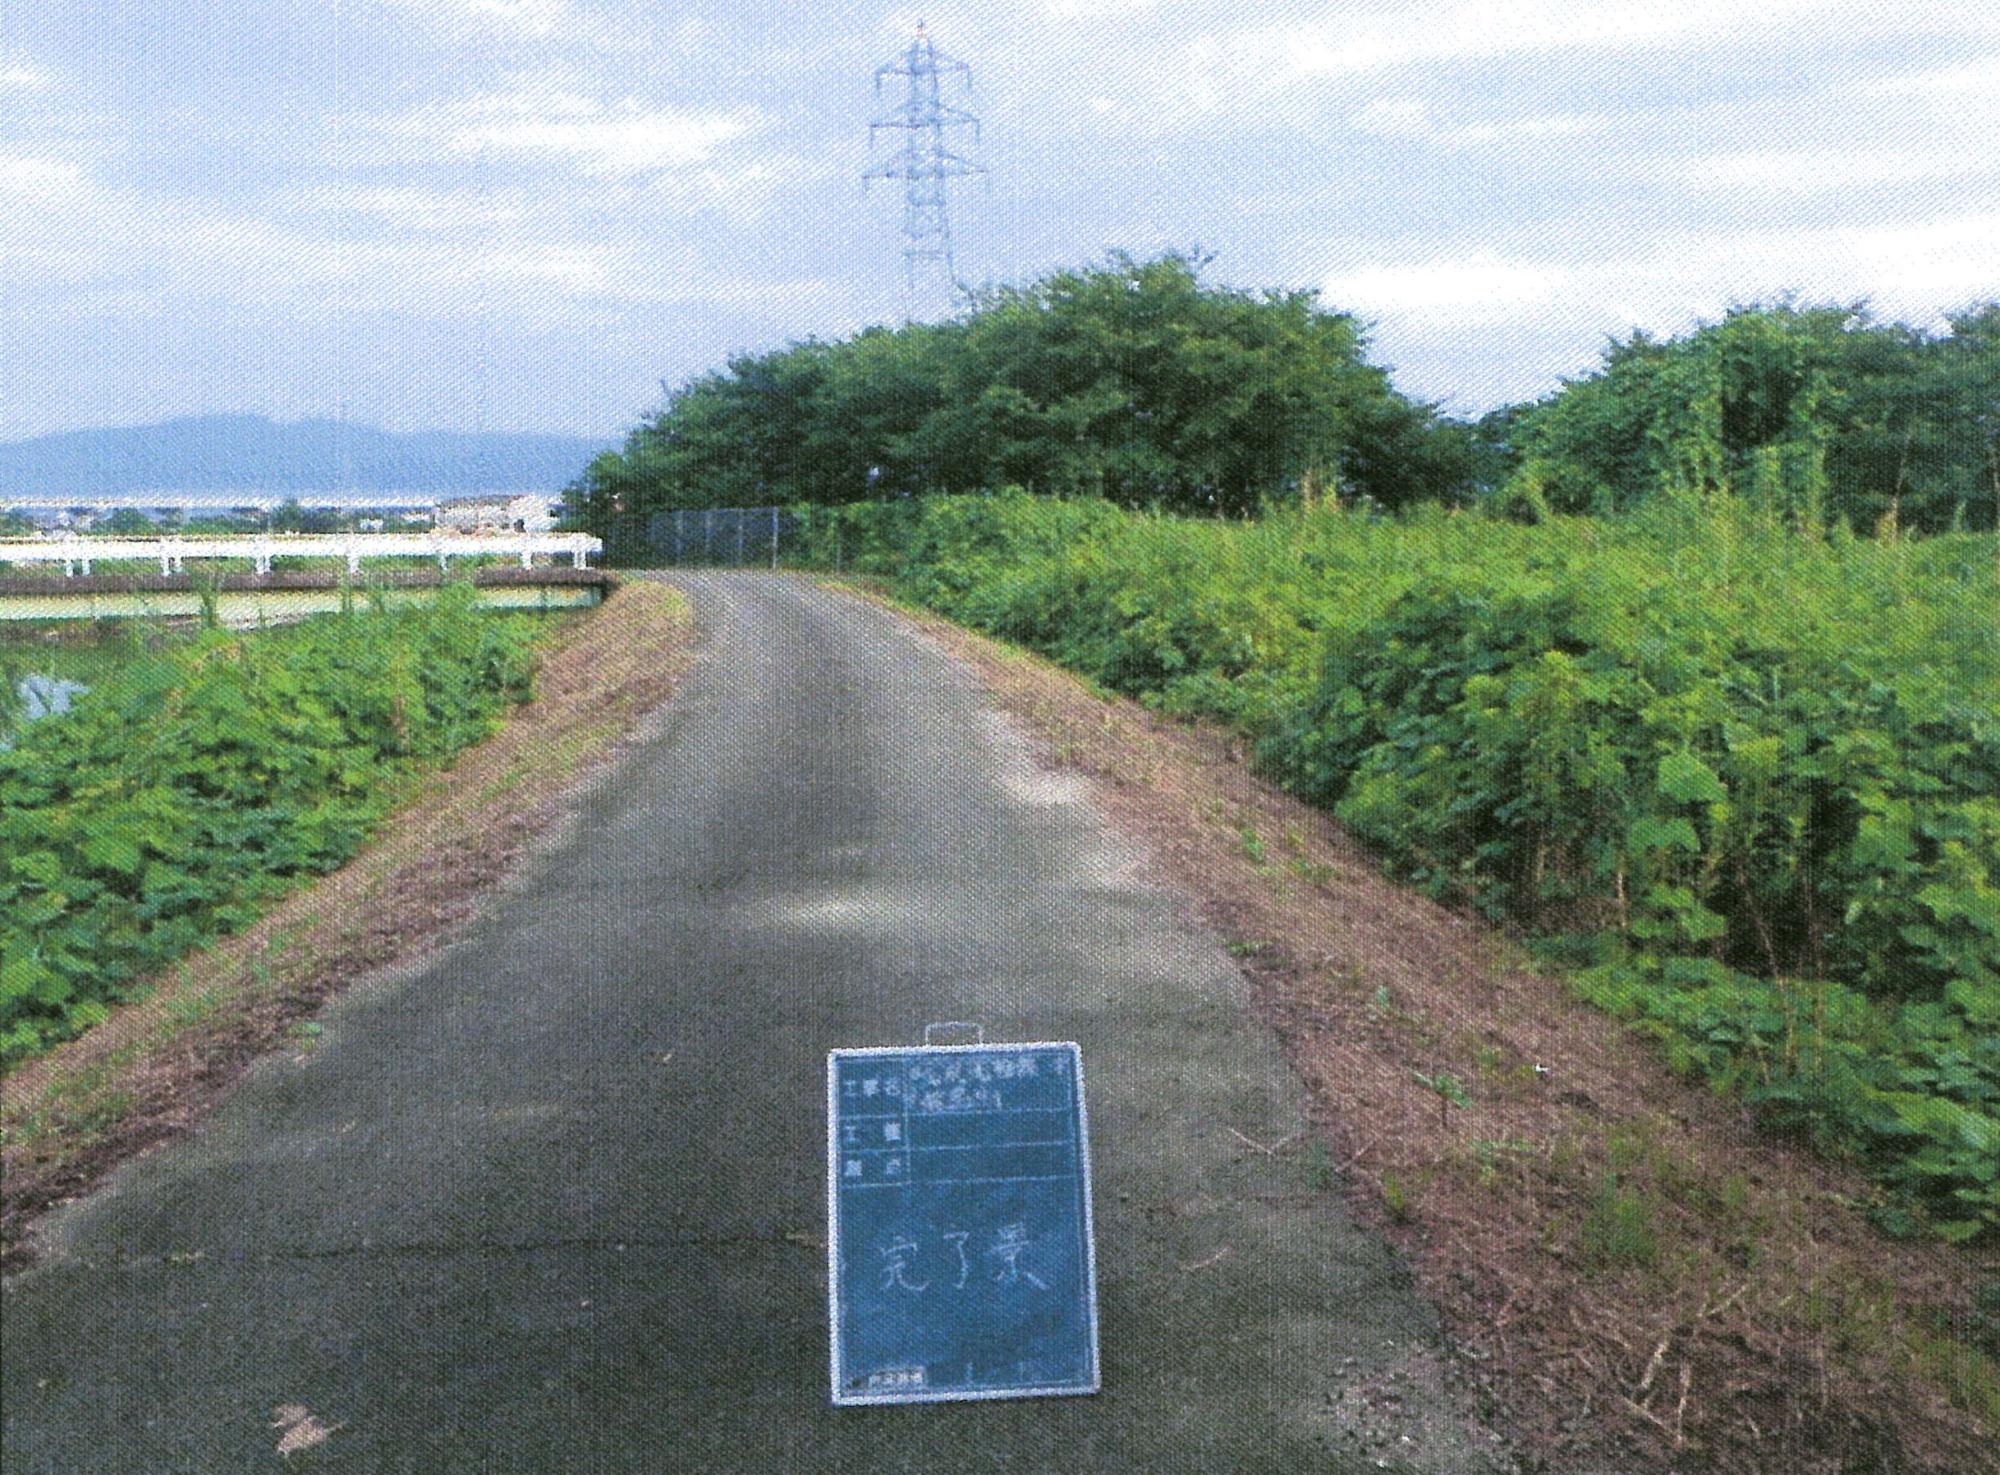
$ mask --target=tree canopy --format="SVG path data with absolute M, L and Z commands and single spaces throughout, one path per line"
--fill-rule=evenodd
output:
M 2000 301 L 1952 316 L 1942 333 L 1879 321 L 1864 307 L 1781 304 L 1742 307 L 1678 340 L 1658 341 L 1640 332 L 1607 348 L 1602 367 L 1535 404 L 1497 411 L 1480 424 L 1479 455 L 1502 496 L 1570 512 L 1620 510 L 1662 491 L 1740 495 L 1802 519 L 1845 518 L 1864 531 L 1892 514 L 1898 525 L 1931 532 L 1954 526 L 1992 529 L 2000 512 Z
M 1143 261 L 1119 254 L 1100 267 L 1057 273 L 1029 286 L 988 290 L 956 321 L 871 329 L 841 343 L 806 341 L 776 352 L 739 357 L 675 390 L 663 409 L 590 466 L 571 494 L 587 522 L 662 508 L 858 500 L 1016 485 L 1035 493 L 1098 495 L 1120 504 L 1188 512 L 1249 513 L 1266 500 L 1300 495 L 1365 496 L 1384 506 L 1459 494 L 1469 485 L 1467 431 L 1393 389 L 1385 370 L 1366 361 L 1364 332 L 1352 316 L 1322 308 L 1311 291 L 1251 293 L 1204 283 L 1200 258 L 1178 253 Z
M 2000 518 L 2000 301 L 1959 312 L 1937 331 L 1877 320 L 1863 305 L 1744 305 L 1676 340 L 1636 333 L 1607 347 L 1601 367 L 1534 403 L 1508 406 L 1469 426 L 1395 390 L 1385 369 L 1369 361 L 1364 326 L 1307 291 L 1249 292 L 1204 282 L 1202 257 L 1173 252 L 1147 261 L 1118 253 L 1102 264 L 980 294 L 962 316 L 740 356 L 686 383 L 569 489 L 573 515 L 589 527 L 664 509 L 870 500 L 1013 487 L 1183 513 L 1243 515 L 1271 502 L 1365 499 L 1383 508 L 1485 497 L 1500 507 L 1569 513 L 1622 511 L 1659 494 L 1743 498 L 1802 526 L 1842 517 L 1863 532 L 1889 520 L 1911 530 L 1992 529 Z

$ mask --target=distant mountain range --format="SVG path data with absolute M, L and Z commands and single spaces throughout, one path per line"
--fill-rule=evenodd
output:
M 66 432 L 0 444 L 0 499 L 61 502 L 162 493 L 324 496 L 343 502 L 382 492 L 442 496 L 504 490 L 558 492 L 610 443 L 579 437 L 529 433 L 397 432 L 321 419 L 279 423 L 263 417 L 230 415 L 180 419 L 152 425 Z

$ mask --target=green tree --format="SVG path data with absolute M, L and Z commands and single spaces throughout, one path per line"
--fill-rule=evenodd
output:
M 120 507 L 112 512 L 105 525 L 105 531 L 124 536 L 144 536 L 153 534 L 156 530 L 153 520 L 142 510 L 130 507 Z
M 2000 304 L 1990 303 L 1952 318 L 1942 334 L 1875 320 L 1863 306 L 1781 304 L 1742 307 L 1678 340 L 1659 342 L 1642 333 L 1608 347 L 1599 372 L 1571 382 L 1543 401 L 1482 421 L 1484 465 L 1510 468 L 1492 493 L 1515 504 L 1538 501 L 1556 512 L 1614 511 L 1659 494 L 1743 497 L 1796 524 L 1840 517 L 1865 530 L 1889 518 L 1898 526 L 1936 532 L 1957 524 L 1991 529 L 2000 515 L 1995 462 L 2000 459 Z
M 330 507 L 303 507 L 296 497 L 291 497 L 269 513 L 268 525 L 271 530 L 280 532 L 316 534 L 336 532 L 341 529 L 344 519 L 340 511 Z
M 1300 495 L 1367 498 L 1383 506 L 1463 495 L 1470 486 L 1471 434 L 1394 390 L 1385 371 L 1365 360 L 1365 334 L 1352 316 L 1322 308 L 1312 292 L 1245 292 L 1204 283 L 1201 257 L 1176 253 L 1145 261 L 1117 254 L 1100 267 L 1057 273 L 1031 285 L 988 290 L 959 321 L 871 329 L 840 343 L 809 342 L 736 360 L 683 386 L 616 451 L 597 458 L 568 493 L 579 520 L 594 528 L 668 508 L 808 502 L 835 503 L 935 492 L 971 492 L 1014 484 L 1045 495 L 1098 495 L 1123 505 L 1237 516 Z

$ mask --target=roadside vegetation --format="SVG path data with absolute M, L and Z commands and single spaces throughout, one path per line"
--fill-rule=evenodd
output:
M 203 941 L 244 927 L 299 881 L 341 865 L 397 801 L 401 779 L 485 737 L 506 705 L 526 699 L 531 690 L 533 620 L 479 611 L 466 589 L 449 588 L 424 605 L 355 611 L 261 633 L 210 631 L 151 650 L 136 649 L 61 719 L 24 725 L 0 762 L 0 1063 L 13 1063 L 101 1022 L 131 986 Z
M 959 321 L 869 330 L 840 344 L 809 341 L 775 353 L 742 357 L 677 389 L 661 412 L 631 433 L 622 451 L 599 456 L 569 494 L 573 510 L 592 529 L 615 541 L 629 517 L 680 507 L 852 502 L 930 492 L 970 492 L 1012 483 L 1039 494 L 1081 496 L 1196 513 L 1249 514 L 1278 487 L 1333 488 L 1395 506 L 1412 497 L 1453 497 L 1471 472 L 1472 435 L 1394 389 L 1385 370 L 1368 362 L 1359 321 L 1319 307 L 1311 292 L 1255 294 L 1205 286 L 1195 257 L 1169 256 L 1144 263 L 1120 257 L 1103 269 L 1059 273 L 1029 287 L 995 290 Z
M 692 627 L 685 599 L 662 585 L 638 581 L 592 612 L 526 617 L 451 609 L 330 617 L 284 630 L 198 641 L 196 669 L 230 668 L 246 657 L 291 665 L 329 640 L 396 670 L 430 640 L 456 650 L 452 684 L 485 688 L 472 701 L 420 695 L 405 681 L 343 686 L 349 710 L 376 714 L 372 746 L 382 787 L 365 809 L 377 817 L 351 857 L 327 874 L 329 853 L 270 881 L 240 883 L 237 922 L 255 907 L 262 915 L 96 995 L 106 1014 L 92 1029 L 7 1064 L 0 1087 L 0 1261 L 26 1255 L 25 1229 L 52 1202 L 85 1192 L 114 1164 L 182 1130 L 229 1090 L 247 1063 L 276 1048 L 307 1055 L 320 1043 L 319 1006 L 329 997 L 446 939 L 539 836 L 564 816 L 569 795 L 669 693 L 688 659 Z M 240 825 L 274 831 L 301 807 L 245 802 Z M 152 772 L 163 775 L 191 750 L 185 725 L 175 740 L 150 743 Z M 198 699 L 210 713 L 247 695 L 235 685 Z M 253 658 L 251 648 L 282 636 L 302 645 Z M 155 716 L 172 722 L 196 703 L 182 695 Z M 87 717 L 98 690 L 50 728 Z M 330 803 L 350 807 L 361 796 L 336 784 Z M 533 660 L 533 694 L 525 703 L 517 679 Z M 200 873 L 217 885 L 230 878 L 213 862 Z M 446 731 L 453 740 L 489 735 L 444 754 Z M 248 736 L 264 731 L 261 718 L 236 730 Z M 269 787 L 283 792 L 293 780 L 280 772 Z
M 2000 1417 L 2000 1263 L 1983 1250 L 1924 1236 L 1889 1241 L 1851 1209 L 1872 1192 L 1859 1170 L 1756 1129 L 1730 1094 L 1688 1088 L 1647 1040 L 1583 1001 L 1503 934 L 1382 875 L 1378 856 L 1325 813 L 1250 772 L 1239 733 L 1220 721 L 1179 719 L 1105 692 L 1043 660 L 904 605 L 907 616 L 967 663 L 1050 762 L 1091 776 L 1094 800 L 1200 908 L 1242 968 L 1254 1006 L 1271 1024 L 1314 1102 L 1302 1129 L 1265 1142 L 1216 1130 L 1246 1163 L 1280 1166 L 1307 1193 L 1341 1182 L 1353 1209 L 1399 1248 L 1450 1332 L 1450 1375 L 1500 1416 L 1525 1469 L 1756 1475 L 1985 1470 Z M 1403 1391 L 1374 1381 L 1347 1396 L 1396 1407 Z
M 1302 293 L 1253 294 L 1204 284 L 1196 258 L 1111 262 L 981 297 L 960 318 L 740 358 L 683 386 L 570 489 L 571 514 L 619 559 L 658 560 L 662 512 L 787 504 L 794 564 L 861 575 L 898 600 L 1048 656 L 1100 692 L 1151 708 L 1144 724 L 943 630 L 1062 760 L 1093 771 L 1210 911 L 1326 1113 L 1301 1170 L 1367 1184 L 1357 1200 L 1411 1256 L 1477 1370 L 1536 1448 L 1623 1469 L 1808 1470 L 1970 1468 L 2000 1421 L 2000 335 L 2000 303 L 1974 304 L 1934 330 L 1881 321 L 1860 304 L 1751 303 L 1672 341 L 1635 335 L 1548 397 L 1465 422 L 1397 392 L 1355 320 Z
M 1872 1210 L 1883 1228 L 1966 1240 L 2000 1231 L 2000 718 L 2000 584 L 1993 538 L 1815 539 L 1728 507 L 1668 508 L 1622 522 L 1555 518 L 1534 527 L 1437 511 L 1398 521 L 1327 509 L 1238 524 L 1127 513 L 1104 505 L 997 495 L 823 511 L 809 551 L 822 558 L 838 535 L 849 568 L 888 575 L 902 597 L 1044 653 L 1106 687 L 1179 715 L 1221 719 L 1250 737 L 1267 772 L 1339 818 L 1415 884 L 1521 927 L 1589 1000 L 1635 1021 L 1681 1070 L 1739 1094 L 1766 1123 L 1868 1165 L 1883 1189 Z
M 1841 520 L 1864 533 L 1882 526 L 1930 532 L 1959 528 L 1993 530 L 2000 515 L 2000 303 L 1987 303 L 1953 315 L 1942 334 L 1878 320 L 1863 306 L 1744 306 L 1676 341 L 1639 334 L 1606 348 L 1601 368 L 1535 404 L 1498 410 L 1475 427 L 1492 494 L 1517 511 L 1617 513 L 1671 491 L 1734 495 L 1773 509 L 1801 527 Z

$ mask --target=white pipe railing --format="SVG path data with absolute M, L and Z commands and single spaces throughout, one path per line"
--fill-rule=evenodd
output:
M 531 567 L 534 555 L 569 555 L 573 567 L 588 567 L 587 558 L 602 552 L 602 540 L 582 533 L 526 534 L 383 533 L 379 534 L 262 534 L 143 538 L 66 536 L 46 539 L 0 538 L 0 564 L 63 563 L 65 575 L 90 574 L 93 562 L 128 560 L 157 561 L 163 575 L 183 570 L 187 559 L 249 559 L 258 574 L 269 574 L 273 558 L 295 556 L 344 559 L 349 573 L 358 573 L 363 558 L 433 558 L 443 571 L 452 557 L 518 556 L 522 568 Z

